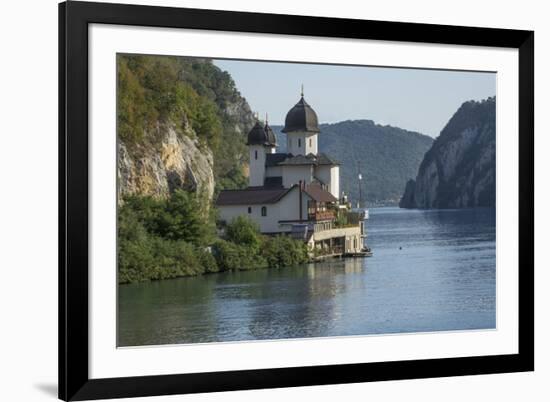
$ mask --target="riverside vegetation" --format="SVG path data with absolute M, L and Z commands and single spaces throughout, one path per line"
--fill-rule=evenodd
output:
M 118 283 L 130 283 L 179 277 L 226 271 L 247 270 L 259 268 L 275 268 L 300 264 L 306 262 L 308 258 L 307 248 L 304 243 L 285 236 L 268 237 L 261 235 L 256 224 L 245 217 L 239 217 L 222 228 L 216 228 L 213 209 L 206 215 L 200 212 L 199 202 L 193 193 L 178 190 L 165 200 L 146 196 L 129 196 L 119 209 L 118 230 Z M 218 233 L 221 229 L 225 232 L 221 237 Z

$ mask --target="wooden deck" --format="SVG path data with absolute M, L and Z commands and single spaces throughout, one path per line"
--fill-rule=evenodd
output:
M 373 252 L 371 251 L 361 251 L 359 252 L 351 253 L 345 256 L 354 257 L 359 257 L 364 258 L 373 256 Z
M 311 259 L 315 262 L 316 262 L 324 260 L 330 258 L 365 258 L 373 256 L 373 252 L 371 251 L 358 251 L 360 252 L 349 253 L 345 253 L 339 252 L 321 255 L 316 256 Z

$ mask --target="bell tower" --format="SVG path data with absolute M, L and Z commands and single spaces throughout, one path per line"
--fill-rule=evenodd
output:
M 287 152 L 296 155 L 318 154 L 318 134 L 320 131 L 318 125 L 318 119 L 315 112 L 305 100 L 302 86 L 300 101 L 287 113 L 285 120 L 285 126 L 282 131 L 287 134 Z
M 272 130 L 267 123 L 267 118 L 265 125 L 262 125 L 256 115 L 256 122 L 248 135 L 247 144 L 249 148 L 249 186 L 252 187 L 263 186 L 265 181 L 266 159 L 266 154 L 275 152 L 276 146 L 276 137 Z

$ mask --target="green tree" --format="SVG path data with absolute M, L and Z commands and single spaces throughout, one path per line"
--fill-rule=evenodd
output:
M 251 270 L 249 269 L 265 268 L 267 265 L 266 261 L 263 257 L 256 253 L 248 247 L 228 241 L 219 239 L 213 246 L 213 254 L 220 269 L 224 271 Z
M 118 225 L 118 270 L 120 283 L 125 283 L 172 278 L 183 276 L 190 276 L 219 270 L 215 259 L 205 245 L 213 234 L 208 232 L 212 230 L 211 215 L 200 212 L 200 203 L 195 194 L 177 191 L 169 199 L 163 200 L 151 197 L 135 196 L 127 197 L 119 208 Z
M 158 212 L 156 223 L 156 232 L 162 237 L 173 240 L 184 240 L 196 245 L 204 245 L 205 238 L 207 234 L 208 226 L 206 220 L 201 211 L 203 209 L 194 193 L 190 193 L 181 190 L 177 190 L 166 200 L 164 208 Z
M 236 244 L 243 245 L 250 249 L 252 253 L 257 254 L 259 251 L 262 241 L 258 225 L 246 217 L 242 216 L 238 216 L 229 223 L 226 228 L 226 236 L 228 240 Z

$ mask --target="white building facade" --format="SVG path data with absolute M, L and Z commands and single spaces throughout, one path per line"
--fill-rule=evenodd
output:
M 290 233 L 304 238 L 312 248 L 329 246 L 341 249 L 342 253 L 359 251 L 362 247 L 360 226 L 335 229 L 334 224 L 340 196 L 339 171 L 339 163 L 318 150 L 318 136 L 320 132 L 316 113 L 307 103 L 302 95 L 300 100 L 287 114 L 283 131 L 286 135 L 287 143 L 287 153 L 276 153 L 277 142 L 275 134 L 266 121 L 263 125 L 258 120 L 249 133 L 247 143 L 249 150 L 249 187 L 241 190 L 225 190 L 221 192 L 216 202 L 221 221 L 230 222 L 238 216 L 246 216 L 258 224 L 261 232 L 267 234 Z

